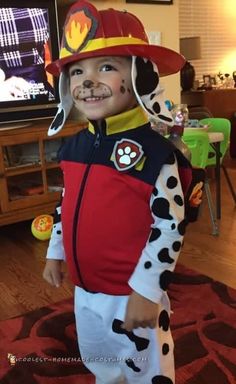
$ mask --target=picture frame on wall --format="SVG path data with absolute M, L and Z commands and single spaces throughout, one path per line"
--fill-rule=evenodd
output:
M 148 1 L 142 0 L 126 0 L 126 3 L 131 3 L 148 4 L 162 4 L 169 5 L 173 4 L 173 0 L 146 0 Z
M 211 75 L 210 74 L 208 75 L 203 75 L 203 83 L 206 84 L 210 85 L 211 83 Z

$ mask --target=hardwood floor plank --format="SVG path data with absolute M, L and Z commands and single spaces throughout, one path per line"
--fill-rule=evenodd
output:
M 219 236 L 215 236 L 211 235 L 211 224 L 208 206 L 205 196 L 201 209 L 201 212 L 198 221 L 189 225 L 185 238 L 185 243 L 179 261 L 187 266 L 207 275 L 228 285 L 236 289 L 236 259 L 235 255 L 236 251 L 236 206 L 222 172 L 222 219 L 218 221 L 220 232 Z M 229 170 L 230 177 L 236 189 L 236 160 L 231 163 Z M 211 183 L 212 196 L 214 197 L 214 179 Z
M 46 251 L 48 242 L 43 242 L 36 239 L 32 236 L 30 228 L 30 222 L 24 222 L 0 228 L 1 259 L 0 272 L 0 281 L 4 288 L 0 295 L 0 320 L 21 314 L 26 312 L 72 296 L 73 294 L 73 287 L 67 278 L 60 288 L 51 287 L 42 277 L 42 273 L 44 268 Z

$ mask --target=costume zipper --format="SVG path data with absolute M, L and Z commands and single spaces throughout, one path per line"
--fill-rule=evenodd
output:
M 73 255 L 74 263 L 76 267 L 77 273 L 79 277 L 81 284 L 82 288 L 87 291 L 85 284 L 82 277 L 80 268 L 77 256 L 77 230 L 79 214 L 82 200 L 85 187 L 89 173 L 92 163 L 93 158 L 96 150 L 100 145 L 100 143 L 101 137 L 100 132 L 98 132 L 95 139 L 91 152 L 89 156 L 88 163 L 85 170 L 81 184 L 81 186 L 78 197 L 75 212 L 73 223 L 73 232 L 72 237 L 73 251 Z

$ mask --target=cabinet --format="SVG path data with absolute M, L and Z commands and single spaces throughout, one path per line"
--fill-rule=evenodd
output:
M 3 225 L 21 221 L 31 219 L 40 214 L 47 213 L 53 213 L 56 203 L 60 197 L 62 186 L 62 177 L 60 169 L 56 159 L 57 155 L 57 151 L 65 139 L 74 134 L 86 126 L 77 122 L 70 121 L 66 123 L 65 127 L 57 135 L 50 137 L 47 136 L 47 131 L 50 124 L 50 120 L 43 120 L 27 127 L 10 129 L 0 129 L 0 226 Z
M 225 89 L 205 90 L 187 91 L 181 93 L 181 102 L 188 105 L 189 107 L 202 106 L 207 107 L 211 112 L 214 117 L 228 118 L 231 122 L 230 145 L 230 153 L 231 157 L 236 158 L 236 88 L 231 89 Z
M 210 110 L 214 117 L 219 117 L 226 118 L 230 120 L 232 119 L 233 115 L 236 111 L 236 87 L 231 89 L 222 89 L 206 90 L 186 91 L 181 93 L 181 102 L 188 105 L 190 107 L 198 106 L 202 106 L 206 107 Z

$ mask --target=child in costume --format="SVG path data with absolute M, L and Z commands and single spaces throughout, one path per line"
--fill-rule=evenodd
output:
M 166 291 L 180 251 L 185 228 L 183 190 L 179 175 L 180 170 L 184 184 L 188 183 L 191 171 L 188 161 L 170 142 L 151 129 L 149 116 L 173 126 L 172 118 L 165 105 L 159 80 L 159 75 L 168 75 L 179 71 L 184 63 L 183 57 L 175 52 L 163 47 L 149 45 L 142 23 L 132 14 L 111 9 L 99 11 L 91 4 L 85 1 L 78 1 L 72 5 L 65 22 L 60 58 L 48 66 L 48 71 L 55 75 L 60 75 L 60 90 L 61 102 L 56 116 L 49 130 L 49 135 L 55 134 L 62 128 L 73 105 L 88 118 L 88 128 L 68 139 L 59 152 L 59 157 L 64 176 L 64 191 L 61 204 L 56 210 L 54 227 L 48 250 L 44 278 L 53 285 L 59 286 L 62 280 L 61 263 L 66 260 L 71 278 L 75 286 L 75 314 L 80 352 L 85 364 L 95 376 L 97 384 L 133 383 L 142 384 L 174 384 L 173 342 L 170 331 L 170 306 Z

